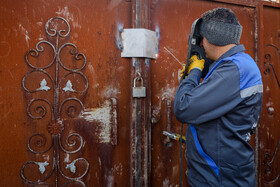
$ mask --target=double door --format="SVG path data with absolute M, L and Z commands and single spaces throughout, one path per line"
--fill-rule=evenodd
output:
M 178 186 L 180 173 L 179 154 L 179 143 L 169 139 L 162 134 L 163 130 L 180 134 L 181 126 L 173 114 L 173 100 L 179 81 L 180 70 L 186 58 L 188 37 L 192 23 L 205 11 L 218 7 L 229 7 L 235 12 L 243 26 L 243 34 L 240 42 L 245 45 L 247 51 L 258 63 L 264 78 L 264 103 L 258 132 L 251 143 L 256 151 L 259 185 L 279 185 L 279 138 L 277 94 L 279 90 L 278 72 L 279 60 L 279 21 L 271 24 L 270 19 L 279 19 L 279 5 L 252 1 L 241 2 L 237 1 L 167 0 L 89 0 L 53 1 L 35 0 L 27 1 L 5 0 L 0 3 L 0 110 L 1 128 L 0 148 L 1 186 Z M 121 58 L 121 33 L 123 28 L 145 28 L 156 32 L 159 45 L 157 59 L 139 57 Z M 143 85 L 146 89 L 146 96 L 142 98 L 134 98 L 132 93 L 134 81 L 139 75 L 143 81 Z M 187 186 L 187 178 L 183 174 L 183 185 Z M 186 170 L 186 163 L 183 159 L 183 170 Z

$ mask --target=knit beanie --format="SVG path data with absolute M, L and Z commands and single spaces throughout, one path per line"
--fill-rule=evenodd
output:
M 212 10 L 208 11 L 202 15 L 202 21 L 200 29 L 200 34 L 206 38 L 210 43 L 218 46 L 222 46 L 230 44 L 239 44 L 240 39 L 242 31 L 242 27 L 239 22 L 236 16 L 232 10 L 227 8 L 217 8 Z

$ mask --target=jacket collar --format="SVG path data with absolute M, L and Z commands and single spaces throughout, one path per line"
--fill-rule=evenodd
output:
M 226 52 L 220 57 L 210 65 L 209 70 L 211 70 L 214 66 L 216 64 L 223 59 L 227 57 L 229 57 L 237 53 L 241 52 L 245 52 L 245 48 L 244 45 L 239 45 L 235 46 L 230 49 Z

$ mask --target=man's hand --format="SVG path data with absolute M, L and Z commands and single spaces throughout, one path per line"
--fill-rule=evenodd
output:
M 189 65 L 187 70 L 187 74 L 189 74 L 192 69 L 196 68 L 201 70 L 202 71 L 203 71 L 204 65 L 205 60 L 203 59 L 198 59 L 197 55 L 193 55 L 190 59 L 189 61 Z M 185 69 L 184 67 L 183 69 Z
M 180 74 L 180 80 L 184 74 L 185 70 L 185 63 L 182 67 Z M 184 78 L 186 78 L 185 76 Z

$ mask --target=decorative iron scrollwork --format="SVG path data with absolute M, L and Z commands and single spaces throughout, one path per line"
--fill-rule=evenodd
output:
M 272 62 L 272 58 L 271 54 L 265 54 L 265 59 L 266 59 L 264 63 L 265 67 L 264 75 L 265 74 L 270 74 L 270 69 L 272 69 L 273 74 L 276 79 L 279 89 L 280 87 L 280 83 L 277 75 L 273 65 L 271 62 Z M 277 46 L 276 46 L 272 44 L 268 44 L 264 46 L 267 47 L 271 47 L 276 50 L 276 51 L 278 55 L 278 59 L 280 56 L 280 51 Z
M 276 148 L 272 157 L 272 159 L 270 154 L 269 152 L 265 152 L 264 159 L 264 168 L 265 176 L 268 177 L 272 175 L 272 167 L 275 161 L 277 162 L 277 156 L 280 145 L 280 141 L 279 139 L 278 144 Z M 265 184 L 273 184 L 277 182 L 280 178 L 280 170 L 278 174 L 273 180 L 268 181 L 264 181 Z
M 39 41 L 34 49 L 29 50 L 25 55 L 25 61 L 31 70 L 24 75 L 22 81 L 22 86 L 29 99 L 26 110 L 29 117 L 34 120 L 42 120 L 50 111 L 51 121 L 45 126 L 51 138 L 49 138 L 45 135 L 40 133 L 36 133 L 30 136 L 27 142 L 28 151 L 37 155 L 42 155 L 51 152 L 53 158 L 49 160 L 37 161 L 29 161 L 23 164 L 21 171 L 21 176 L 24 182 L 34 186 L 38 185 L 53 186 L 65 186 L 69 184 L 77 184 L 81 186 L 86 186 L 82 179 L 87 174 L 89 167 L 89 162 L 84 158 L 76 158 L 62 169 L 60 153 L 71 154 L 79 152 L 84 145 L 84 139 L 79 133 L 70 133 L 64 142 L 61 134 L 65 129 L 64 118 L 73 118 L 79 115 L 84 109 L 82 101 L 78 98 L 71 95 L 63 100 L 59 96 L 66 92 L 71 92 L 82 97 L 88 91 L 88 79 L 81 71 L 87 63 L 86 56 L 78 51 L 76 45 L 69 43 L 60 44 L 64 39 L 69 36 L 71 30 L 68 21 L 61 17 L 55 17 L 48 20 L 45 25 L 45 32 L 49 41 Z M 25 171 L 38 166 L 41 177 L 35 179 L 26 175 Z M 63 61 L 65 55 L 61 55 L 64 51 L 68 49 L 75 63 L 66 65 Z M 82 89 L 80 85 L 75 88 L 75 84 L 71 82 L 71 75 L 81 78 L 84 84 Z M 46 62 L 41 62 L 38 58 L 46 52 L 54 55 Z M 53 94 L 51 97 L 37 98 L 33 94 L 41 91 L 41 94 Z M 58 177 L 62 177 L 67 181 L 63 184 L 59 184 Z M 55 184 L 50 184 L 47 180 L 54 177 L 55 179 Z M 39 80 L 38 84 L 34 86 L 34 80 Z M 62 112 L 67 114 L 62 119 Z M 66 174 L 68 170 L 72 175 Z M 78 168 L 77 162 L 82 167 Z M 46 98 L 53 98 L 51 101 Z M 55 72 L 50 74 L 50 71 Z

